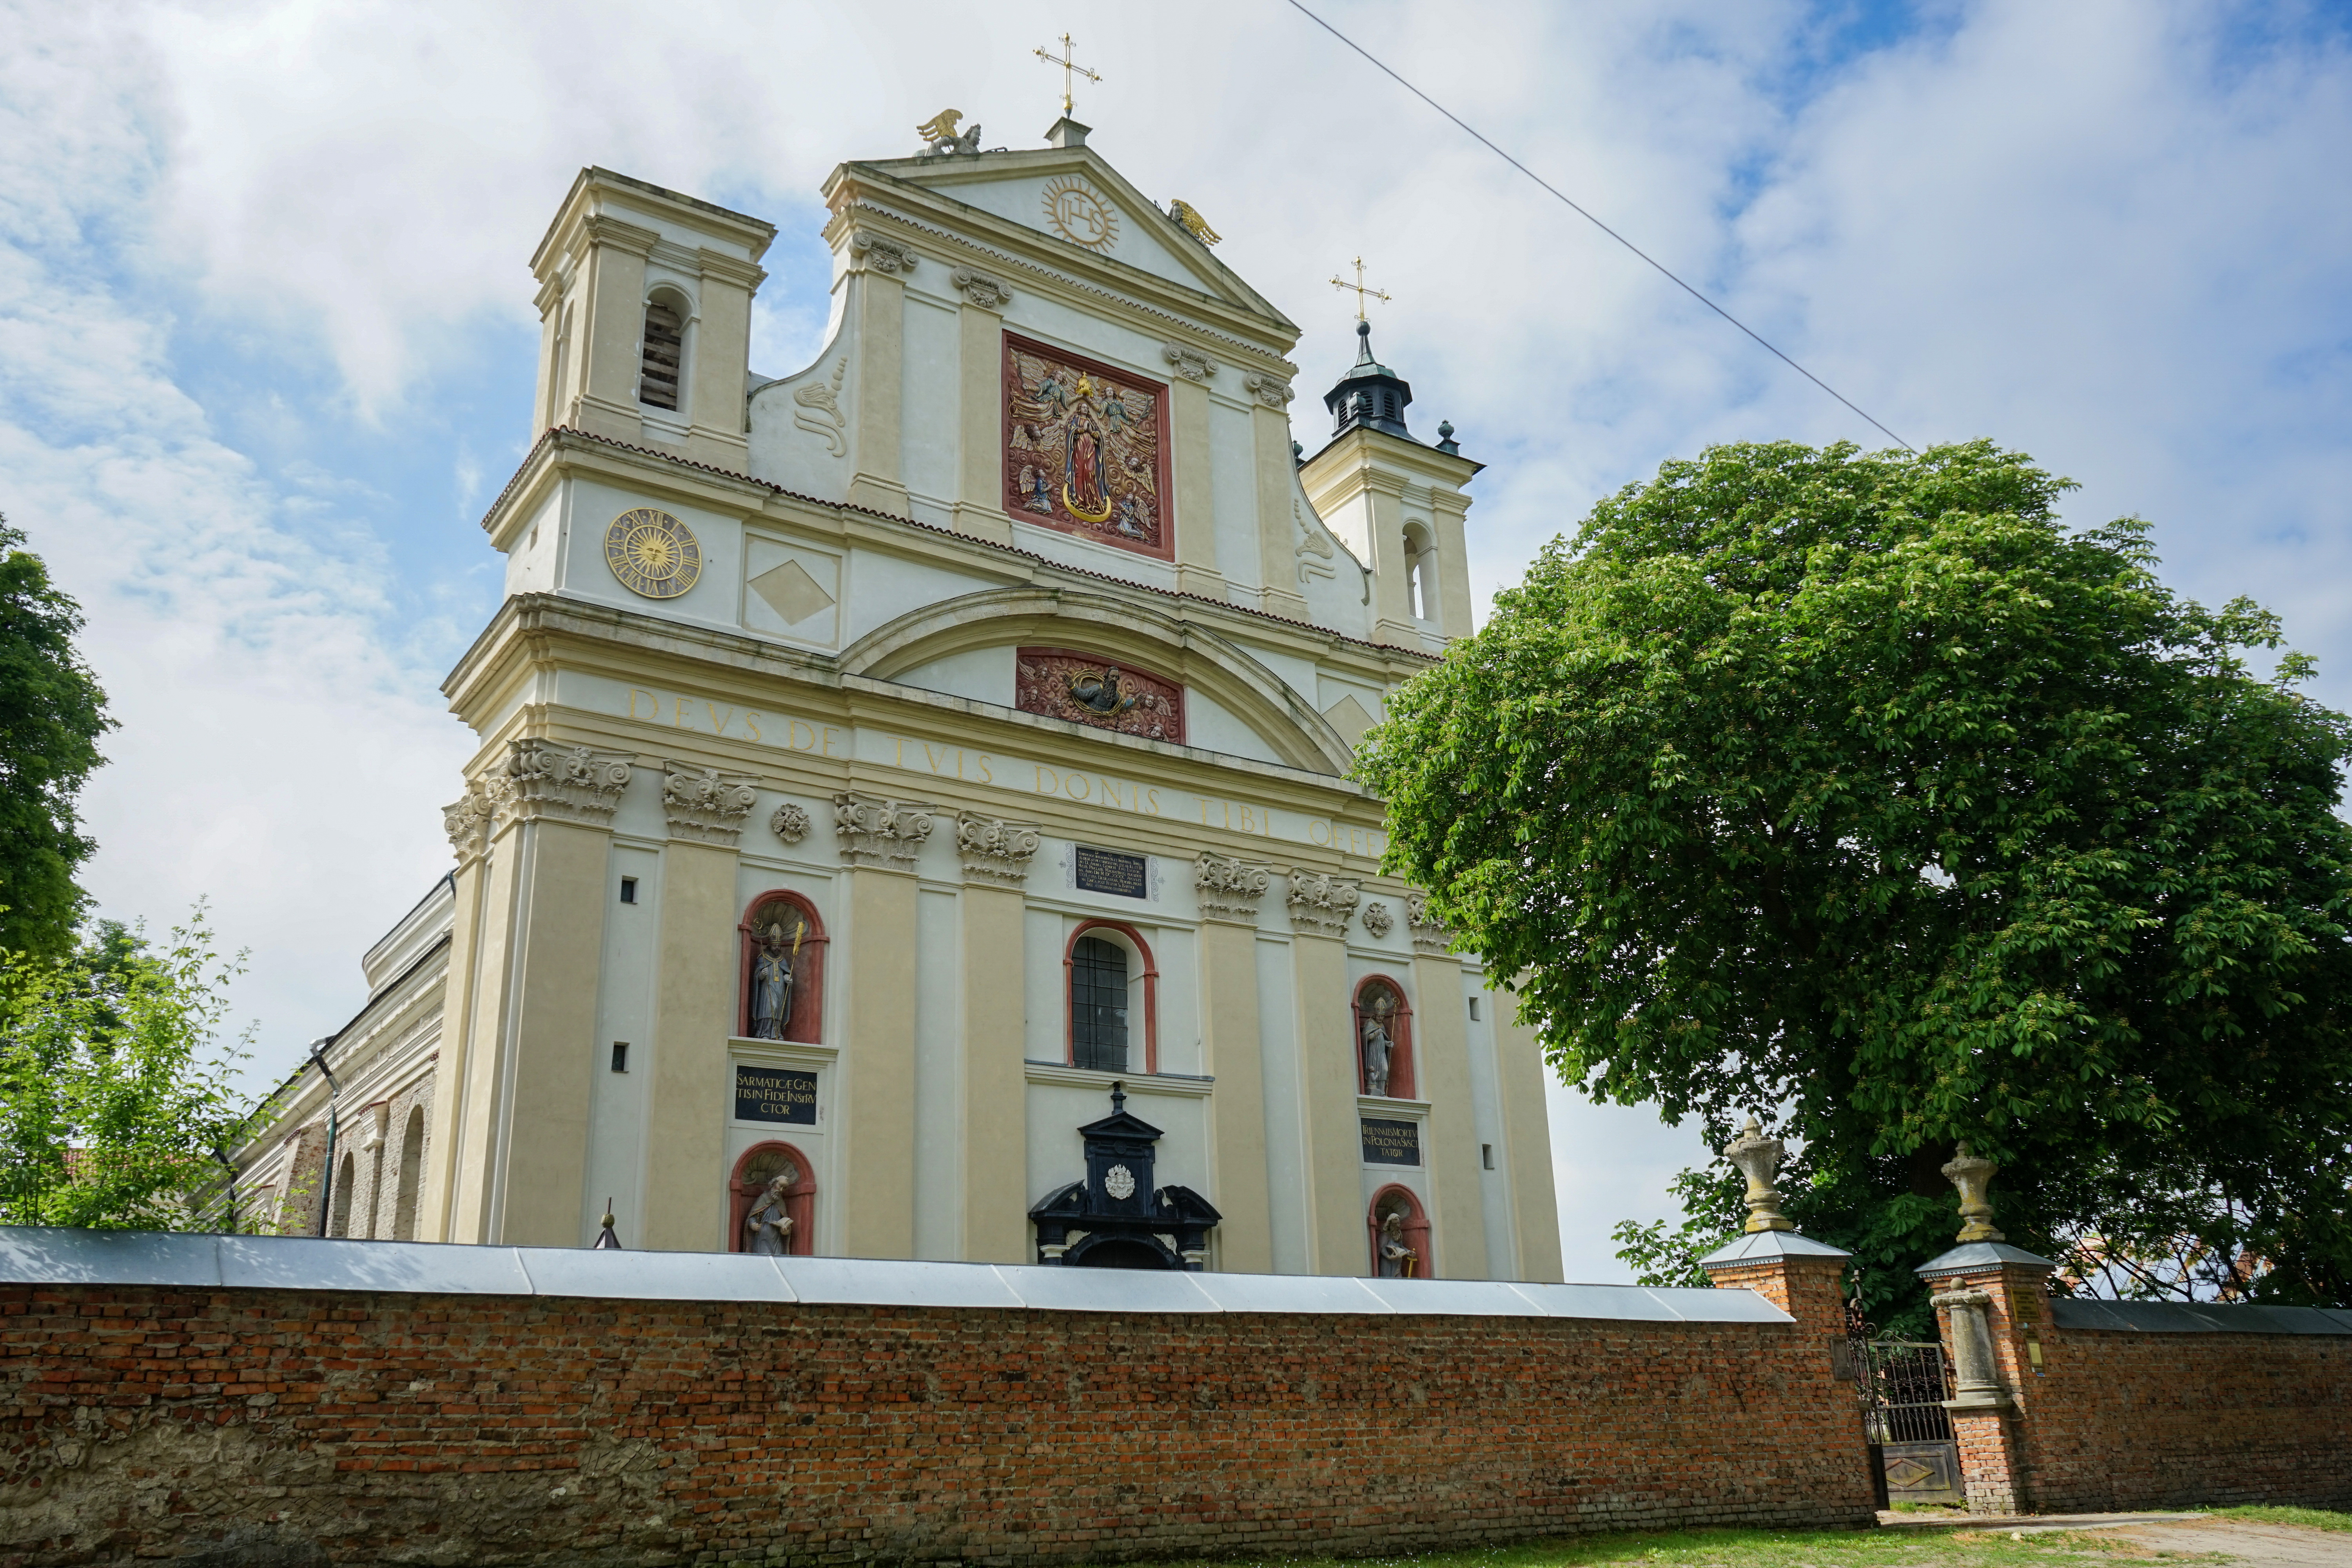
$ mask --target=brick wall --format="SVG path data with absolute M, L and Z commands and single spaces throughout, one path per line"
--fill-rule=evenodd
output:
M 1436 1316 L 1094 1313 L 216 1289 L 0 1285 L 1 1563 L 14 1565 L 215 1551 L 228 1560 L 302 1562 L 1059 1561 L 1215 1553 L 1395 1551 L 1643 1524 L 1868 1524 L 1871 1497 L 1851 1392 L 1832 1381 L 1824 1347 L 1793 1325 Z
M 2042 1366 L 2020 1368 L 2017 1460 L 2025 1496 L 2038 1511 L 2095 1511 L 2256 1502 L 2352 1508 L 2352 1336 L 2162 1333 L 2066 1330 L 2042 1327 Z

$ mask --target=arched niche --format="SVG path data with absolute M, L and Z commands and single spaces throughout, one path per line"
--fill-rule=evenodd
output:
M 755 964 L 766 930 L 772 923 L 782 927 L 782 946 L 791 951 L 796 930 L 801 931 L 798 950 L 791 960 L 793 982 L 792 1010 L 781 1039 L 814 1044 L 822 1041 L 825 964 L 824 961 L 829 939 L 814 903 L 803 894 L 787 889 L 772 889 L 751 900 L 739 926 L 738 1010 L 734 1028 L 736 1037 L 753 1037 Z
M 788 1256 L 813 1256 L 816 1188 L 812 1163 L 793 1145 L 778 1140 L 754 1144 L 738 1159 L 729 1181 L 729 1251 L 750 1251 L 746 1224 L 755 1200 L 779 1171 L 789 1171 L 793 1178 L 784 1191 L 786 1212 L 793 1226 L 786 1245 Z
M 1375 1194 L 1367 1212 L 1371 1277 L 1432 1278 L 1429 1221 L 1419 1197 L 1408 1188 L 1392 1183 Z M 1383 1237 L 1391 1214 L 1400 1216 L 1399 1233 L 1405 1247 L 1414 1257 L 1401 1263 L 1384 1257 Z
M 1358 983 L 1351 1006 L 1360 1093 L 1368 1096 L 1405 1100 L 1414 1099 L 1417 1086 L 1412 1010 L 1402 985 L 1388 975 L 1373 974 Z M 1376 1087 L 1370 1061 L 1370 1032 L 1366 1026 L 1377 1020 L 1389 1037 L 1391 1045 L 1385 1086 Z
M 1075 993 L 1079 978 L 1080 942 L 1090 940 L 1110 943 L 1126 954 L 1128 992 L 1127 1020 L 1128 1065 L 1116 1070 L 1150 1075 L 1157 1074 L 1157 971 L 1150 947 L 1135 927 L 1121 921 L 1089 918 L 1077 923 L 1066 944 L 1063 995 L 1066 1019 L 1066 1062 L 1080 1066 L 1078 1006 Z

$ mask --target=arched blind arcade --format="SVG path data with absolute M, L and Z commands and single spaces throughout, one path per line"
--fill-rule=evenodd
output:
M 1128 1071 L 1128 953 L 1118 945 L 1097 937 L 1080 937 L 1071 952 L 1071 1017 L 1074 1065 L 1085 1068 L 1118 1072 Z

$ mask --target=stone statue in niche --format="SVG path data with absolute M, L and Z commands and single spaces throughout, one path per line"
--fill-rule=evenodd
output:
M 766 1256 L 787 1256 L 794 1223 L 786 1211 L 786 1189 L 797 1180 L 797 1170 L 788 1162 L 770 1179 L 745 1218 L 745 1227 L 749 1237 L 747 1251 Z
M 1362 1060 L 1365 1094 L 1371 1097 L 1387 1097 L 1394 1044 L 1391 1024 L 1395 1004 L 1391 993 L 1383 989 L 1373 992 L 1363 1010 L 1362 1031 Z
M 1379 1268 L 1381 1278 L 1414 1278 L 1419 1254 L 1405 1242 L 1403 1235 L 1404 1214 L 1399 1209 L 1391 1209 L 1381 1222 L 1379 1247 Z
M 751 1037 L 782 1040 L 792 1015 L 795 981 L 793 971 L 799 947 L 807 929 L 805 920 L 797 922 L 787 950 L 782 922 L 770 923 L 765 929 L 752 968 L 751 1024 Z

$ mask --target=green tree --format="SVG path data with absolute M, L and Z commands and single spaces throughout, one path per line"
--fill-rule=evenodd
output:
M 156 1229 L 212 1228 L 207 1211 L 225 1174 L 218 1156 L 240 1141 L 262 1111 L 245 1106 L 233 1080 L 251 1032 L 232 1043 L 220 1040 L 227 983 L 242 970 L 242 960 L 218 958 L 200 905 L 186 926 L 174 929 L 164 952 L 152 952 L 138 932 L 104 921 L 79 949 L 61 959 L 0 953 L 0 1223 Z
M 2283 1300 L 2352 1300 L 2352 1058 L 2346 1026 L 2352 831 L 2336 814 L 2352 723 L 2296 691 L 2312 666 L 2290 653 L 2263 679 L 2244 654 L 2279 646 L 2277 620 L 2244 599 L 2210 611 L 2165 589 L 2142 522 L 2070 532 L 2053 510 L 2069 483 L 1983 441 L 1911 455 L 1780 444 L 1717 447 L 1598 504 L 1573 541 L 1554 541 L 1479 632 L 1402 690 L 1360 754 L 1360 773 L 1389 801 L 1390 870 L 1413 879 L 1496 972 L 1511 975 L 1552 1064 L 1591 1097 L 1697 1117 L 1715 1148 L 1748 1107 L 1804 1144 L 1783 1185 L 1815 1235 L 1873 1245 L 1885 1307 L 1916 1305 L 1907 1268 L 1949 1241 L 1954 1201 L 1935 1172 L 1960 1141 L 2002 1161 L 2001 1223 L 2028 1247 L 2190 1258 Z
M 76 799 L 89 773 L 102 761 L 96 741 L 114 725 L 104 712 L 105 694 L 75 650 L 73 639 L 84 624 L 78 604 L 52 584 L 42 559 L 24 549 L 25 536 L 0 518 L 0 949 L 58 956 L 70 950 L 89 900 L 74 876 L 96 845 L 79 831 Z

